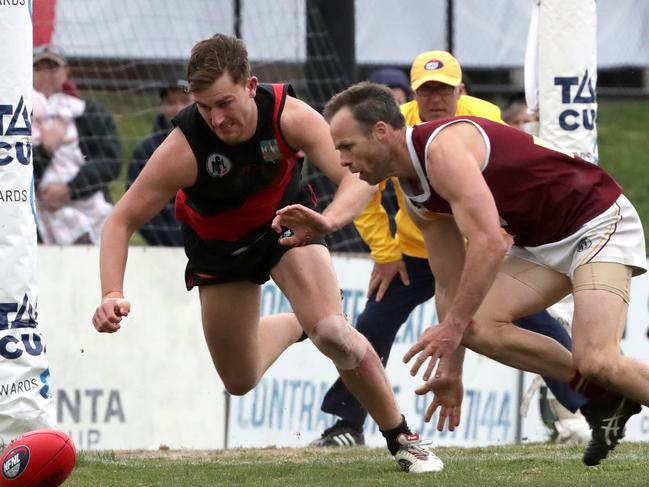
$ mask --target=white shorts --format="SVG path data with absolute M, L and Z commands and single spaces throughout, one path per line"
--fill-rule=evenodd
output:
M 647 259 L 645 253 L 645 243 L 642 225 L 636 210 L 625 196 L 621 195 L 611 207 L 585 224 L 575 233 L 559 241 L 535 247 L 527 247 L 513 246 L 507 254 L 556 270 L 572 279 L 576 268 L 584 264 L 595 262 L 604 262 L 624 264 L 632 268 L 632 274 L 635 276 L 646 272 Z

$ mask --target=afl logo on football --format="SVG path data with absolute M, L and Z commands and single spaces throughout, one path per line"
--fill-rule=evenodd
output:
M 225 155 L 214 153 L 209 155 L 207 159 L 206 165 L 206 169 L 209 175 L 213 177 L 222 177 L 229 173 L 232 167 L 232 162 Z
M 577 252 L 582 252 L 586 250 L 592 246 L 592 242 L 589 238 L 585 237 L 579 241 L 577 249 Z
M 29 462 L 30 452 L 28 447 L 24 446 L 18 446 L 5 454 L 2 460 L 2 477 L 9 480 L 17 479 L 25 470 Z
M 429 61 L 424 65 L 424 69 L 427 70 L 437 70 L 443 68 L 444 64 L 440 60 L 434 59 Z

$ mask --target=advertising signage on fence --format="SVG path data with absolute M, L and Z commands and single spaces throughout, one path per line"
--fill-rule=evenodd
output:
M 336 419 L 320 410 L 323 397 L 338 376 L 334 366 L 308 341 L 292 345 L 268 371 L 258 386 L 245 396 L 230 398 L 228 447 L 305 446 L 319 435 Z M 402 363 L 402 358 L 426 326 L 436 323 L 435 309 L 432 301 L 417 308 L 402 327 L 396 339 L 387 370 L 399 403 L 412 429 L 435 441 L 439 445 L 470 446 L 512 443 L 516 438 L 516 422 L 518 395 L 518 372 L 468 351 L 464 372 L 464 396 L 461 426 L 453 433 L 435 431 L 436 417 L 429 424 L 423 421 L 425 410 L 432 399 L 431 395 L 423 397 L 413 393 L 422 379 L 410 377 L 410 366 Z M 334 263 L 344 297 L 343 306 L 346 313 L 353 322 L 364 307 L 366 288 L 371 270 L 371 260 L 336 257 Z M 267 314 L 291 310 L 287 302 L 273 282 L 265 284 L 262 293 L 262 313 Z M 382 447 L 386 444 L 374 422 L 367 420 L 365 433 L 366 445 Z
M 98 247 L 46 247 L 40 246 L 38 278 L 43 283 L 39 314 L 47 334 L 58 427 L 69 434 L 79 449 L 158 449 L 162 447 L 214 449 L 224 447 L 225 399 L 222 384 L 215 371 L 203 338 L 197 294 L 186 292 L 182 278 L 185 259 L 182 249 L 132 248 L 126 278 L 126 293 L 132 301 L 132 311 L 119 332 L 114 334 L 98 334 L 91 323 L 92 314 L 99 301 Z
M 271 368 L 254 390 L 242 397 L 229 397 L 229 402 L 210 358 L 203 337 L 197 292 L 187 293 L 182 279 L 185 259 L 182 249 L 137 247 L 130 250 L 125 292 L 132 301 L 132 312 L 116 335 L 97 334 L 90 321 L 100 295 L 98 275 L 98 249 L 94 247 L 39 247 L 37 278 L 40 285 L 39 320 L 48 338 L 47 348 L 52 374 L 50 384 L 54 393 L 58 427 L 69 433 L 80 449 L 150 449 L 168 448 L 209 449 L 229 447 L 306 446 L 335 420 L 319 410 L 325 393 L 337 377 L 336 369 L 308 340 L 291 346 Z M 398 333 L 388 366 L 388 374 L 402 409 L 412 429 L 433 440 L 436 445 L 473 446 L 516 442 L 519 407 L 519 372 L 468 351 L 464 369 L 464 395 L 461 426 L 453 433 L 435 431 L 435 420 L 426 424 L 422 418 L 431 398 L 418 396 L 413 392 L 422 379 L 409 376 L 410 366 L 402 363 L 402 357 L 426 327 L 437 322 L 432 300 L 416 309 Z M 649 360 L 649 275 L 632 280 L 629 320 L 622 346 L 624 354 Z M 334 257 L 334 264 L 344 296 L 344 310 L 353 321 L 362 310 L 372 264 L 368 258 Z M 548 432 L 538 418 L 538 397 L 534 397 L 519 436 L 525 441 L 544 441 Z M 271 281 L 262 287 L 262 314 L 291 310 L 288 302 Z M 632 418 L 627 426 L 627 440 L 649 440 L 649 416 L 646 409 Z M 368 446 L 384 447 L 384 441 L 373 422 L 367 420 L 365 434 Z

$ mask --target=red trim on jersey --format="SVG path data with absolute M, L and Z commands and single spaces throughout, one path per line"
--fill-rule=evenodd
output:
M 279 116 L 283 101 L 285 104 L 284 89 L 285 85 L 281 84 L 272 84 L 275 97 L 274 104 L 273 127 L 275 138 L 282 153 L 289 157 L 296 152 L 290 148 L 284 139 L 283 135 L 279 126 Z
M 189 224 L 199 237 L 204 240 L 236 241 L 252 231 L 260 227 L 273 217 L 282 198 L 284 190 L 291 180 L 297 157 L 293 157 L 289 159 L 283 159 L 278 163 L 284 166 L 271 185 L 248 198 L 240 208 L 223 211 L 212 215 L 203 215 L 194 210 L 186 204 L 187 197 L 183 191 L 179 190 L 176 197 L 176 219 Z
M 284 85 L 280 84 L 272 84 L 275 94 L 273 121 L 274 135 L 280 149 L 286 157 L 278 161 L 279 169 L 277 175 L 268 187 L 250 196 L 241 207 L 216 213 L 212 215 L 203 215 L 193 209 L 186 203 L 187 197 L 183 190 L 179 190 L 176 196 L 176 219 L 186 223 L 192 228 L 201 239 L 208 240 L 236 241 L 263 225 L 273 218 L 286 188 L 290 184 L 294 168 L 300 155 L 291 149 L 285 142 L 279 129 L 279 121 Z

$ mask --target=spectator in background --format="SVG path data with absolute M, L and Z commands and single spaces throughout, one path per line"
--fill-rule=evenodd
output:
M 173 128 L 171 120 L 178 112 L 193 102 L 193 96 L 187 91 L 188 84 L 183 75 L 179 74 L 166 80 L 160 90 L 160 102 L 159 113 L 154 121 L 151 134 L 140 142 L 134 150 L 131 161 L 129 164 L 126 185 L 127 190 L 133 183 L 153 153 L 169 134 Z M 140 233 L 148 245 L 171 246 L 182 246 L 183 242 L 180 224 L 176 221 L 174 212 L 175 198 L 173 198 L 158 215 L 141 227 Z
M 98 244 L 102 226 L 111 208 L 107 185 L 120 174 L 120 143 L 112 114 L 95 101 L 81 99 L 74 95 L 79 92 L 70 89 L 67 62 L 61 50 L 51 45 L 45 45 L 34 50 L 33 67 L 33 80 L 35 92 L 34 107 L 34 129 L 38 136 L 34 138 L 33 158 L 37 197 L 37 217 L 39 240 L 47 244 Z
M 502 119 L 510 126 L 523 130 L 525 129 L 525 125 L 536 121 L 537 119 L 533 114 L 529 112 L 524 95 L 520 94 L 516 94 L 509 99 L 502 112 Z
M 384 68 L 373 71 L 369 76 L 368 81 L 385 85 L 391 89 L 397 103 L 401 105 L 412 99 L 412 94 L 408 77 L 404 72 L 396 68 Z

